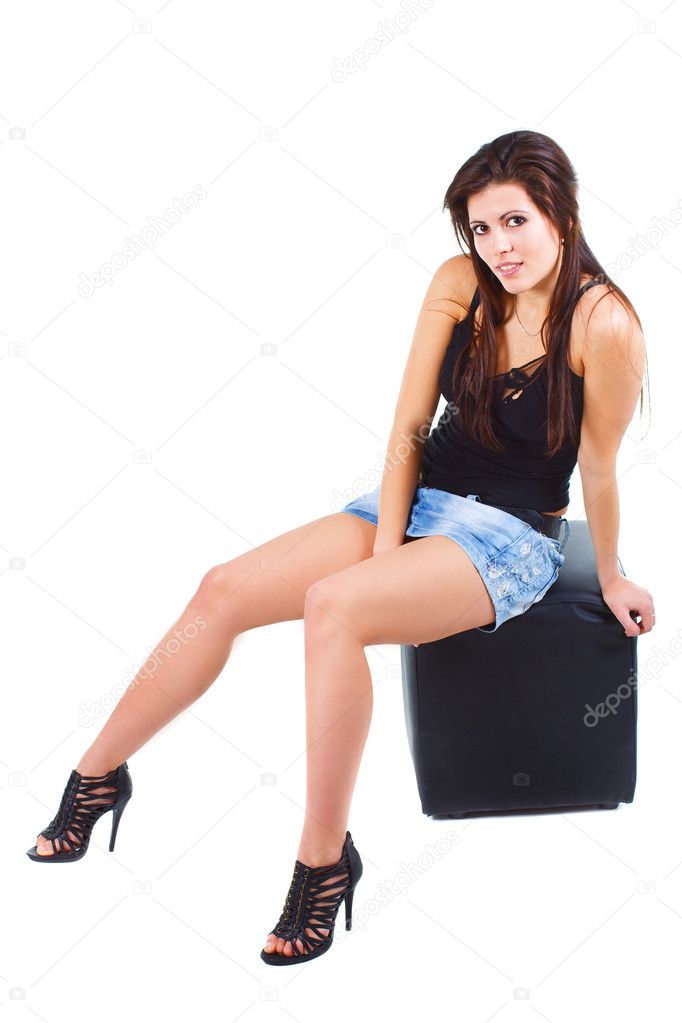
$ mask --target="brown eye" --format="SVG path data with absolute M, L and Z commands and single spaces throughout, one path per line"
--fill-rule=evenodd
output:
M 482 228 L 487 231 L 487 225 L 481 224 L 475 224 L 472 229 L 473 234 L 481 236 L 480 235 L 485 232 L 478 232 L 477 228 Z M 522 223 L 526 223 L 526 218 L 520 215 L 516 215 L 508 218 L 507 225 L 513 220 L 519 221 Z M 511 226 L 520 226 L 520 224 L 516 225 Z

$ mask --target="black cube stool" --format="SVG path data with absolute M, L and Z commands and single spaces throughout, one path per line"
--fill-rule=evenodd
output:
M 541 601 L 490 634 L 472 630 L 419 646 L 401 645 L 403 696 L 408 737 L 423 812 L 435 820 L 492 814 L 562 811 L 592 808 L 612 809 L 633 799 L 636 779 L 636 722 L 637 718 L 636 637 L 625 637 L 620 623 L 602 599 L 589 529 L 586 521 L 570 520 L 571 533 L 558 579 Z

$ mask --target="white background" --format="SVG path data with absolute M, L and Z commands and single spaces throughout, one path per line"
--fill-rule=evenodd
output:
M 682 3 L 462 4 L 315 3 L 61 2 L 2 5 L 0 48 L 2 522 L 0 574 L 4 631 L 0 763 L 3 947 L 0 969 L 0 1020 L 185 1019 L 340 1021 L 368 1013 L 487 1021 L 682 1020 L 676 982 L 682 948 L 682 860 L 679 653 L 680 376 L 681 188 L 674 100 L 682 83 Z M 107 852 L 110 816 L 97 826 L 85 860 L 47 870 L 23 855 L 55 812 L 69 773 L 100 729 L 122 684 L 180 613 L 209 567 L 338 507 L 339 494 L 364 485 L 380 469 L 417 313 L 432 274 L 457 248 L 442 196 L 459 166 L 484 142 L 519 127 L 546 132 L 565 149 L 579 174 L 581 216 L 589 245 L 637 307 L 647 338 L 652 410 L 637 411 L 620 450 L 621 559 L 628 576 L 653 593 L 658 625 L 640 641 L 638 780 L 635 801 L 615 811 L 433 823 L 422 814 L 405 733 L 397 646 L 369 648 L 375 714 L 348 823 L 366 868 L 355 898 L 356 922 L 319 961 L 276 973 L 258 955 L 286 895 L 301 827 L 305 780 L 303 623 L 284 623 L 242 635 L 215 686 L 130 759 L 136 794 L 122 820 L 116 851 Z M 177 200 L 200 186 L 206 196 L 89 296 L 78 289 Z M 450 834 L 452 846 L 397 889 L 403 871 Z M 585 518 L 576 471 L 568 518 Z M 380 910 L 373 900 L 389 889 L 394 894 Z

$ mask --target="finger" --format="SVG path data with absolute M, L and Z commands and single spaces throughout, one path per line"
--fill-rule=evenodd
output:
M 624 626 L 625 634 L 631 636 L 637 636 L 647 631 L 650 626 L 645 620 L 645 615 L 641 615 L 637 609 L 628 612 L 629 617 L 625 619 Z
M 644 611 L 640 612 L 637 608 L 629 611 L 630 616 L 635 623 L 638 627 L 638 632 L 635 634 L 638 634 L 643 631 L 646 631 L 647 626 L 644 620 Z
M 643 620 L 637 611 L 629 611 L 627 616 L 620 620 L 623 626 L 625 635 L 630 637 L 639 636 L 641 633 L 640 622 Z M 636 616 L 637 621 L 634 620 Z

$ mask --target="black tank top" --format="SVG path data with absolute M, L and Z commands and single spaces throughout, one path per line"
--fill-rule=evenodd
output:
M 556 512 L 569 504 L 569 481 L 577 460 L 577 447 L 567 442 L 553 459 L 546 458 L 547 396 L 546 357 L 541 356 L 494 378 L 493 428 L 507 450 L 497 453 L 482 446 L 462 429 L 451 385 L 454 362 L 462 347 L 471 337 L 473 315 L 480 298 L 477 287 L 467 316 L 456 324 L 442 363 L 440 374 L 440 391 L 448 403 L 437 425 L 431 432 L 424 446 L 421 479 L 425 485 L 463 496 L 476 493 L 484 503 L 513 508 L 534 509 L 539 512 Z M 569 368 L 576 420 L 581 423 L 583 399 L 583 378 Z M 578 298 L 590 287 L 601 282 L 592 278 L 579 289 Z

